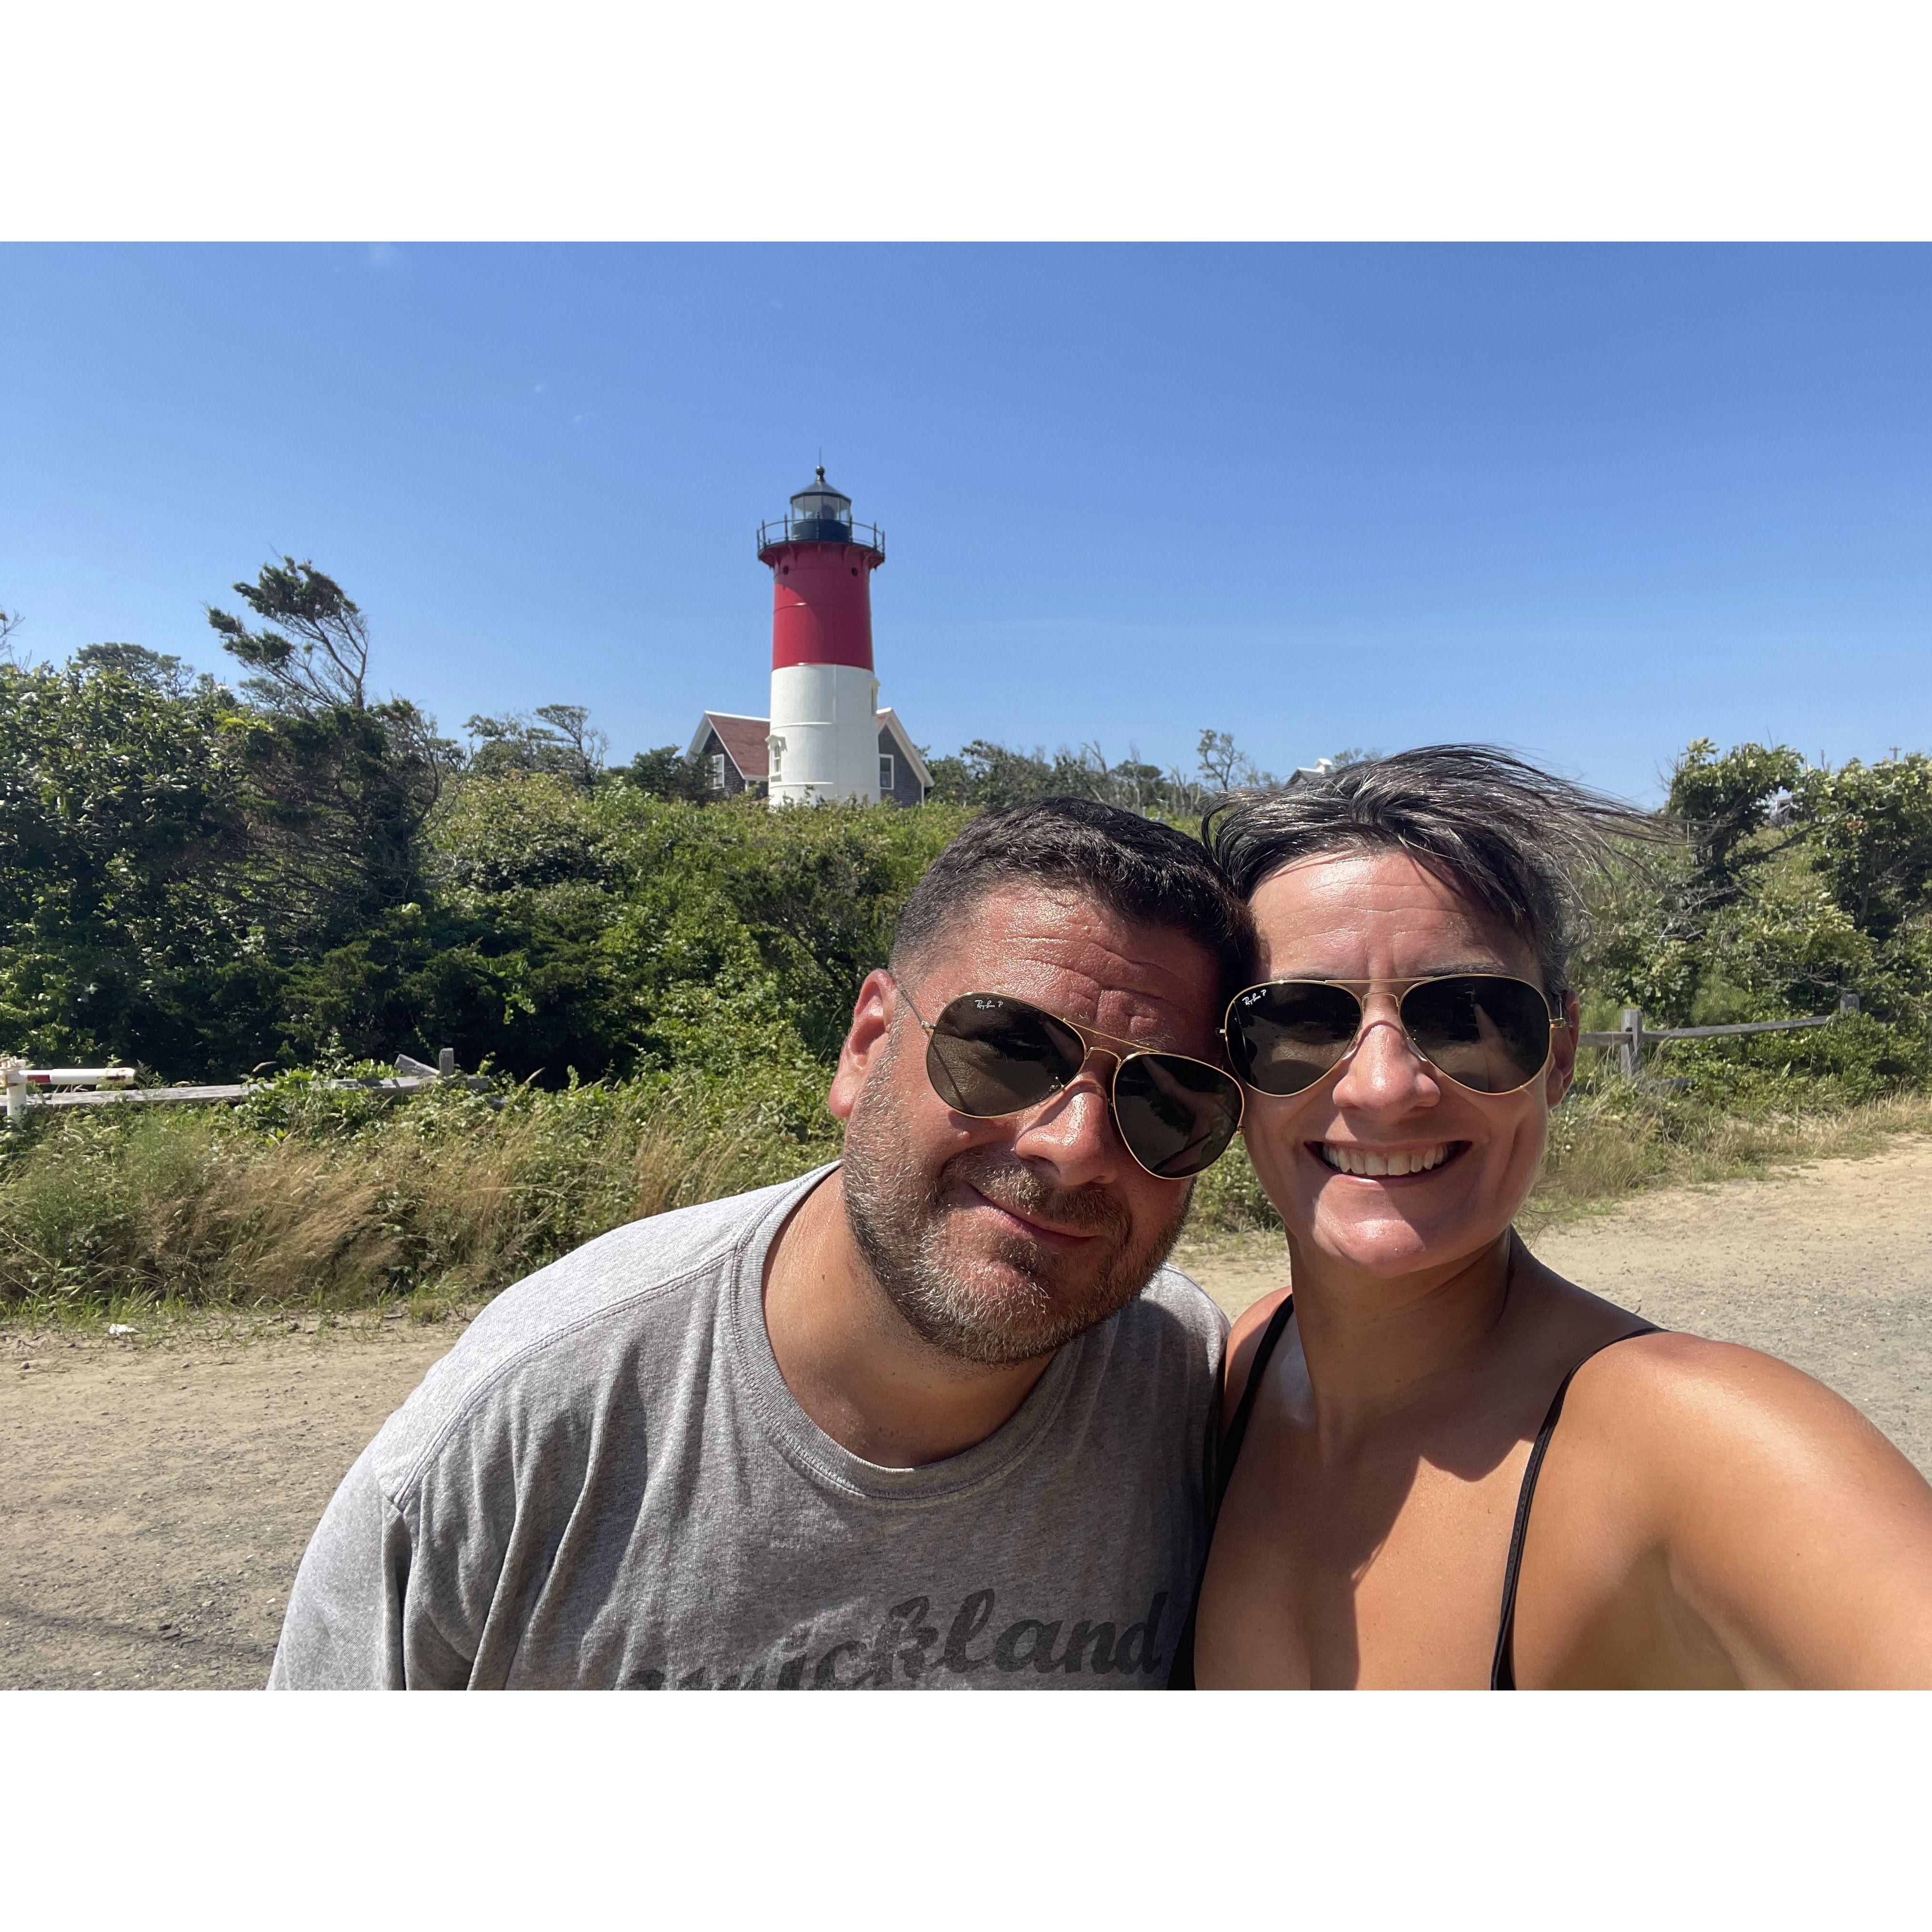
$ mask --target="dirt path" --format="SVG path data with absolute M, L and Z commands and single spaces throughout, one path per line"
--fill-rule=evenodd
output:
M 230 1342 L 195 1337 L 148 1347 L 137 1342 L 8 1336 L 0 1358 L 0 1464 L 7 1473 L 0 1514 L 0 1688 L 258 1686 L 265 1681 L 296 1568 L 316 1521 L 340 1478 L 374 1432 L 460 1332 L 454 1324 L 421 1330 L 394 1324 L 363 1335 L 330 1332 Z
M 1932 1478 L 1932 1139 L 1912 1138 L 1865 1160 L 1825 1161 L 1786 1178 L 1665 1192 L 1640 1198 L 1606 1215 L 1549 1230 L 1530 1242 L 1537 1256 L 1570 1279 L 1660 1324 L 1758 1348 L 1801 1367 L 1851 1400 Z M 1178 1257 L 1232 1316 L 1286 1280 L 1286 1256 L 1277 1242 L 1259 1240 Z
M 230 1340 L 189 1335 L 160 1342 L 0 1334 L 0 1460 L 7 1490 L 0 1511 L 0 1687 L 258 1686 L 265 1678 L 294 1570 L 314 1522 L 349 1462 L 460 1331 L 455 1324 Z M 1826 1162 L 1790 1178 L 1658 1194 L 1538 1238 L 1537 1252 L 1570 1276 L 1659 1322 L 1760 1346 L 1804 1367 L 1855 1402 L 1932 1475 L 1932 1139 L 1858 1162 Z M 1283 1257 L 1274 1242 L 1253 1241 L 1182 1257 L 1231 1314 L 1280 1282 Z

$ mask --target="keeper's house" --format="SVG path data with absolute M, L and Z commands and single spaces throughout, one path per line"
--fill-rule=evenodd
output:
M 686 755 L 710 770 L 714 793 L 728 797 L 749 790 L 760 796 L 770 796 L 771 722 L 766 718 L 707 711 L 703 714 Z M 910 806 L 922 803 L 932 783 L 929 771 L 892 709 L 877 711 L 878 796 L 880 802 Z

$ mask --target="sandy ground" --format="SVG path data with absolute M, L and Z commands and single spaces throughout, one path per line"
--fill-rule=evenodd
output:
M 7 1479 L 0 1519 L 0 1688 L 254 1687 L 263 1682 L 301 1550 L 336 1483 L 364 1443 L 460 1331 L 454 1322 L 426 1328 L 392 1322 L 357 1330 L 273 1334 L 244 1340 L 193 1333 L 117 1340 L 0 1334 L 0 1462 Z M 1914 1141 L 1864 1161 L 1822 1162 L 1792 1178 L 1658 1194 L 1538 1238 L 1536 1251 L 1565 1274 L 1658 1322 L 1759 1346 L 1808 1369 L 1853 1401 L 1932 1475 L 1932 1141 Z M 1281 1282 L 1283 1258 L 1270 1241 L 1190 1251 L 1183 1259 L 1232 1314 Z
M 299 1556 L 334 1486 L 369 1438 L 460 1331 L 456 1324 L 424 1328 L 388 1323 L 372 1332 L 301 1334 L 236 1342 L 189 1336 L 158 1343 L 9 1336 L 0 1354 L 0 1460 L 7 1481 L 0 1516 L 0 1688 L 253 1687 L 264 1682 Z

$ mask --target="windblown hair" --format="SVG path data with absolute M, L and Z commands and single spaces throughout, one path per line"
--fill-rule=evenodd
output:
M 1443 877 L 1534 949 L 1546 993 L 1554 1000 L 1568 993 L 1569 962 L 1582 933 L 1582 876 L 1606 865 L 1619 838 L 1653 842 L 1660 836 L 1658 820 L 1635 808 L 1540 770 L 1491 746 L 1450 744 L 1422 747 L 1298 778 L 1284 789 L 1237 790 L 1215 802 L 1204 820 L 1203 838 L 1234 890 L 1247 899 L 1266 879 L 1293 862 L 1316 855 L 1383 850 L 1406 851 Z
M 1244 982 L 1252 951 L 1252 926 L 1243 899 L 1231 890 L 1197 840 L 1168 826 L 1100 802 L 1064 796 L 982 814 L 972 820 L 941 852 L 914 890 L 899 919 L 891 955 L 895 970 L 932 952 L 991 892 L 1009 886 L 1041 886 L 1090 898 L 1126 920 L 1182 934 L 1200 946 L 1215 961 L 1226 995 Z

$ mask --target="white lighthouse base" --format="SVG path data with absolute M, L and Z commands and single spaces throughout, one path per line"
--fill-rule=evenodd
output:
M 830 802 L 877 802 L 880 800 L 877 679 L 871 671 L 853 666 L 806 664 L 777 668 L 772 672 L 768 798 L 772 806 Z

